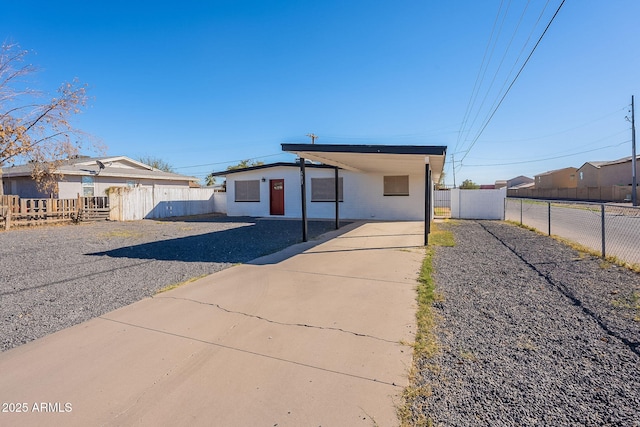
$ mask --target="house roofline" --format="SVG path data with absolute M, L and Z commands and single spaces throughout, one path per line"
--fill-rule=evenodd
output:
M 549 175 L 553 173 L 554 173 L 567 170 L 569 169 L 573 169 L 577 172 L 578 168 L 572 167 L 564 167 L 566 168 L 562 168 L 548 171 L 535 175 L 534 177 Z
M 212 173 L 210 176 L 216 177 L 219 176 L 224 176 L 244 172 L 279 167 L 294 167 L 299 168 L 301 163 L 293 162 L 278 162 L 274 163 L 252 166 L 244 168 L 239 169 L 235 169 Z M 305 163 L 305 167 L 310 168 L 332 169 L 336 168 L 333 166 L 322 164 Z

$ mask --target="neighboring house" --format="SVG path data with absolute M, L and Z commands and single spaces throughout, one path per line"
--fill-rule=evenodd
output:
M 507 186 L 507 180 L 496 180 L 494 184 L 494 188 L 497 189 L 503 188 Z
M 577 168 L 573 167 L 568 167 L 562 169 L 554 170 L 545 172 L 534 177 L 535 181 L 535 189 L 548 189 L 571 188 L 577 188 Z
M 425 218 L 425 191 L 427 179 L 425 161 L 429 163 L 431 181 L 428 187 L 433 192 L 433 182 L 438 182 L 444 163 L 446 147 L 438 146 L 378 146 L 303 144 L 282 144 L 283 150 L 296 154 L 303 159 L 313 160 L 314 164 L 305 162 L 304 172 L 306 188 L 306 215 L 310 218 L 334 218 L 336 214 L 335 187 L 335 177 L 338 173 L 339 217 L 351 219 L 420 220 Z M 277 163 L 215 173 L 212 176 L 226 176 L 227 202 L 227 215 L 232 216 L 248 216 L 301 218 L 303 210 L 301 184 L 302 169 L 299 163 Z
M 632 185 L 632 165 L 631 167 L 632 156 L 612 161 L 600 161 L 588 162 L 583 165 L 577 170 L 578 178 L 578 187 L 605 187 L 621 185 L 625 186 Z M 638 166 L 638 161 L 636 161 L 636 177 L 640 169 Z M 637 159 L 640 159 L 640 155 Z
M 32 168 L 29 164 L 25 165 L 6 167 L 2 168 L 2 177 L 4 194 L 18 195 L 23 198 L 33 198 L 52 197 L 64 199 L 80 196 L 106 196 L 107 189 L 111 187 L 147 187 L 151 188 L 157 186 L 183 188 L 189 188 L 191 182 L 195 182 L 198 178 L 161 171 L 150 166 L 124 156 L 94 158 L 80 157 L 66 160 L 56 169 L 55 174 L 58 188 L 58 192 L 53 194 L 43 193 L 31 176 Z
M 516 188 L 526 188 L 533 187 L 534 185 L 534 179 L 524 176 L 519 176 L 514 178 L 513 178 L 506 181 L 506 185 L 507 189 Z

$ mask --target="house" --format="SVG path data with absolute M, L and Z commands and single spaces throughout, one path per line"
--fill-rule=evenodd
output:
M 577 185 L 579 188 L 586 187 L 592 187 L 625 186 L 632 185 L 632 156 L 612 161 L 597 161 L 587 162 L 580 167 L 577 171 L 578 177 L 578 181 Z M 640 170 L 636 160 L 636 177 Z M 640 159 L 639 155 L 636 159 Z
M 577 173 L 577 168 L 573 167 L 568 167 L 562 169 L 554 170 L 545 172 L 534 177 L 536 189 L 547 189 L 570 188 L 577 188 L 577 181 L 576 177 Z
M 79 196 L 105 196 L 109 187 L 147 187 L 151 188 L 155 186 L 189 188 L 191 182 L 197 181 L 197 178 L 162 171 L 145 164 L 124 156 L 105 157 L 93 158 L 80 156 L 65 161 L 57 167 L 54 173 L 58 189 L 56 194 L 44 193 L 33 179 L 31 165 L 21 165 L 2 168 L 2 181 L 4 194 L 18 195 L 23 198 L 37 198 L 52 197 L 64 199 L 73 198 Z
M 506 181 L 506 185 L 507 189 L 518 188 L 528 188 L 534 186 L 534 179 L 522 175 L 517 177 L 510 179 Z
M 276 163 L 214 173 L 213 176 L 226 176 L 227 200 L 227 215 L 232 216 L 246 216 L 300 218 L 330 218 L 338 217 L 352 219 L 405 220 L 421 220 L 431 216 L 425 214 L 425 206 L 430 201 L 434 182 L 438 182 L 443 169 L 447 147 L 441 146 L 346 145 L 318 144 L 282 144 L 283 150 L 299 156 L 299 161 L 291 163 Z M 338 202 L 336 202 L 336 176 L 338 191 Z

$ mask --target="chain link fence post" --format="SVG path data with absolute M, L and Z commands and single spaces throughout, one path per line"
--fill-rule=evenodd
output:
M 520 199 L 520 225 L 524 224 L 523 223 L 523 199 Z
M 602 238 L 601 246 L 602 258 L 605 258 L 606 254 L 605 247 L 605 204 L 601 204 L 601 240 Z
M 548 212 L 548 235 L 551 236 L 551 202 L 547 202 Z

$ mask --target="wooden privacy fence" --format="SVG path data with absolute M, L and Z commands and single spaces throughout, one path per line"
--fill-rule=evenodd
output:
M 158 186 L 153 188 L 147 187 L 136 187 L 132 188 L 120 187 L 110 189 L 109 200 L 111 210 L 109 219 L 117 221 L 126 221 L 153 218 L 153 219 L 214 213 L 226 213 L 226 193 L 217 192 L 212 188 L 186 188 Z
M 109 214 L 108 197 L 81 197 L 70 199 L 37 198 L 29 199 L 10 195 L 0 197 L 0 223 L 7 229 L 14 225 L 26 225 L 36 223 L 48 223 L 66 221 L 79 221 L 107 219 Z

